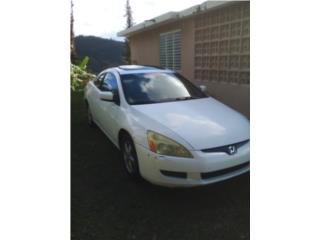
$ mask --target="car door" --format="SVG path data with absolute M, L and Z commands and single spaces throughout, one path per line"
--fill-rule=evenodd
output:
M 118 90 L 118 85 L 116 76 L 112 72 L 108 72 L 102 82 L 99 88 L 100 92 L 107 91 L 111 91 L 114 96 L 114 101 L 109 101 L 100 99 L 97 105 L 98 107 L 97 112 L 99 120 L 101 127 L 109 137 L 112 141 L 116 141 L 119 128 L 119 124 L 118 119 L 120 112 L 120 102 Z
M 100 91 L 100 87 L 102 82 L 106 75 L 106 73 L 102 73 L 97 76 L 97 78 L 90 84 L 89 84 L 87 89 L 86 90 L 86 97 L 88 101 L 91 112 L 93 115 L 95 121 L 99 124 L 99 120 L 97 116 L 98 114 L 98 109 L 97 107 L 99 103 L 100 99 L 99 95 Z

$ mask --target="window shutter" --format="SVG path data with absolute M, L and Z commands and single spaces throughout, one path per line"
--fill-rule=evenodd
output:
M 161 67 L 162 67 L 174 70 L 180 70 L 181 68 L 181 30 L 176 30 L 178 31 L 174 31 L 160 34 L 160 63 Z

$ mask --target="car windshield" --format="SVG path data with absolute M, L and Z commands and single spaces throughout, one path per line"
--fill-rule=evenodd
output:
M 145 104 L 165 102 L 174 101 L 181 101 L 186 100 L 203 98 L 207 97 L 201 90 L 179 74 L 175 73 L 155 72 L 150 73 L 145 73 L 127 74 L 121 75 L 121 79 L 122 85 L 127 102 L 132 105 L 139 104 Z

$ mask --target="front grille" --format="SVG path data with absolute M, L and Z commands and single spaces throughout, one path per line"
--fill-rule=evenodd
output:
M 160 170 L 161 173 L 166 176 L 178 178 L 185 178 L 183 179 L 187 178 L 187 173 L 185 172 L 168 171 L 166 171 L 168 170 Z
M 235 166 L 228 168 L 227 168 L 220 170 L 210 172 L 202 173 L 201 174 L 201 178 L 204 179 L 214 178 L 215 177 L 224 175 L 230 173 L 235 172 L 235 171 L 243 169 L 249 166 L 249 162 L 248 162 Z
M 203 152 L 209 153 L 214 152 L 224 152 L 228 154 L 230 154 L 229 149 L 227 149 L 231 146 L 235 146 L 236 150 L 240 148 L 242 146 L 249 142 L 249 140 L 247 140 L 240 142 L 236 143 L 223 146 L 211 148 L 205 149 L 200 150 Z

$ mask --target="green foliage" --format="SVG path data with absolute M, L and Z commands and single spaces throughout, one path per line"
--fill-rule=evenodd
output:
M 75 41 L 74 40 L 75 37 L 74 36 L 73 26 L 74 26 L 73 8 L 73 1 L 71 0 L 71 11 L 70 28 L 70 48 L 71 60 L 73 63 L 76 57 Z
M 131 28 L 134 24 L 133 20 L 132 11 L 129 0 L 127 0 L 126 3 L 126 8 L 125 6 L 126 11 L 124 16 L 126 17 L 126 29 L 127 29 Z M 124 60 L 125 63 L 127 64 L 131 64 L 131 55 L 129 39 L 127 38 L 126 37 L 125 43 Z
M 85 57 L 82 61 L 79 66 L 72 64 L 71 65 L 70 80 L 71 78 L 71 90 L 74 91 L 80 91 L 84 88 L 88 81 L 93 80 L 91 79 L 95 78 L 95 75 L 90 73 L 86 71 L 87 65 L 89 61 L 89 57 Z
M 124 15 L 126 18 L 126 27 L 127 29 L 132 27 L 134 24 L 132 13 L 131 5 L 130 4 L 129 0 L 126 1 L 125 11 L 125 15 Z
M 88 62 L 89 62 L 89 58 L 87 55 L 82 61 L 79 66 L 82 70 L 86 70 Z

